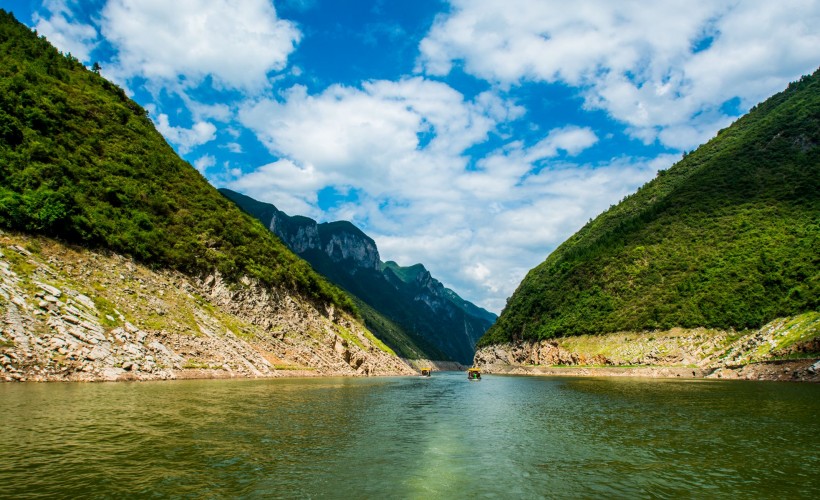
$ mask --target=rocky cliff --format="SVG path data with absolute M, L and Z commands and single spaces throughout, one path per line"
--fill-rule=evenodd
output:
M 0 381 L 44 381 L 65 380 L 84 381 L 230 377 L 411 375 L 417 371 L 347 315 L 331 309 L 323 314 L 290 293 L 262 288 L 249 278 L 237 283 L 226 283 L 217 272 L 196 279 L 174 271 L 156 271 L 114 253 L 101 253 L 68 246 L 48 239 L 8 233 L 0 234 Z
M 477 341 L 496 319 L 495 315 L 463 299 L 432 276 L 422 264 L 404 267 L 392 262 L 382 263 L 375 241 L 351 223 L 344 221 L 319 224 L 305 217 L 289 216 L 274 206 L 222 188 L 220 192 L 269 228 L 291 249 L 306 260 L 320 273 L 355 296 L 377 313 L 378 317 L 365 313 L 366 325 L 406 356 L 415 356 L 402 351 L 403 340 L 393 341 L 396 329 L 413 344 L 413 351 L 428 359 L 451 360 L 466 364 L 471 363 Z M 395 326 L 392 333 L 384 329 L 387 322 Z
M 320 238 L 321 246 L 320 250 L 334 263 L 344 266 L 349 270 L 364 269 L 378 271 L 380 267 L 380 257 L 374 240 L 352 224 L 345 221 L 318 224 L 318 231 Z M 284 241 L 290 245 L 289 241 Z
M 538 341 L 523 341 L 482 347 L 476 353 L 474 364 L 489 373 L 504 373 L 554 375 L 637 376 L 734 378 L 780 380 L 799 380 L 820 382 L 820 313 L 811 312 L 793 317 L 776 319 L 759 329 L 743 333 L 701 328 L 646 332 L 623 332 L 605 335 L 584 335 Z

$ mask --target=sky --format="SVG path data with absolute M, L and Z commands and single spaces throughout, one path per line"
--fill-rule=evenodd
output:
M 226 187 L 274 205 L 285 212 L 325 221 L 350 220 L 376 241 L 382 260 L 406 266 L 422 262 L 438 280 L 469 300 L 498 314 L 527 272 L 587 222 L 712 137 L 758 103 L 820 65 L 820 0 L 692 0 L 682 1 L 517 0 L 0 0 L 0 6 L 90 67 L 96 61 L 105 75 L 144 107 L 169 144 L 216 187 Z

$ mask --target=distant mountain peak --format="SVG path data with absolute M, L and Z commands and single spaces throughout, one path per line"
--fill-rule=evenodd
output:
M 368 326 L 385 335 L 390 335 L 391 324 L 408 336 L 431 357 L 441 356 L 467 364 L 471 363 L 477 340 L 496 319 L 495 315 L 472 304 L 445 287 L 421 264 L 403 267 L 392 261 L 382 263 L 374 240 L 349 221 L 339 221 L 318 224 L 311 219 L 301 217 L 298 222 L 272 206 L 223 188 L 222 193 L 267 226 L 291 248 L 310 263 L 317 271 L 361 300 L 373 309 Z M 400 351 L 402 341 L 398 340 L 392 347 Z

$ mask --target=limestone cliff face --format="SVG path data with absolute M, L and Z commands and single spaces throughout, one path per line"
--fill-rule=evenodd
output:
M 260 202 L 239 193 L 223 189 L 222 193 L 264 224 L 297 254 L 309 262 L 315 270 L 371 307 L 382 318 L 366 317 L 365 321 L 374 332 L 386 339 L 396 334 L 388 322 L 395 324 L 422 351 L 421 356 L 441 360 L 453 360 L 465 365 L 471 362 L 477 341 L 496 319 L 495 315 L 472 304 L 445 287 L 420 263 L 404 268 L 393 262 L 382 263 L 375 241 L 350 222 L 342 221 L 318 224 L 307 217 L 289 216 L 271 204 Z M 408 343 L 394 339 L 393 344 L 397 347 Z M 420 354 L 407 352 L 408 357 Z
M 354 268 L 368 269 L 376 271 L 380 270 L 380 257 L 375 242 L 352 224 L 348 222 L 333 222 L 318 225 L 318 232 L 321 239 L 322 249 L 333 263 L 345 263 Z
M 263 214 L 256 214 L 268 227 L 275 234 L 290 248 L 297 254 L 302 255 L 308 252 L 322 252 L 332 263 L 343 264 L 350 269 L 369 269 L 378 271 L 380 267 L 380 257 L 375 242 L 351 223 L 343 221 L 319 224 L 310 218 L 299 216 L 290 216 L 270 205 L 268 211 Z M 269 217 L 269 222 L 263 219 Z
M 733 331 L 677 328 L 671 330 L 640 333 L 626 332 L 610 334 L 573 336 L 537 341 L 526 340 L 510 343 L 489 345 L 479 348 L 474 357 L 474 365 L 489 373 L 572 375 L 584 374 L 604 376 L 620 375 L 633 376 L 666 376 L 820 381 L 820 313 L 811 312 L 793 317 L 776 319 L 758 330 L 739 334 Z
M 419 301 L 424 303 L 437 314 L 452 318 L 457 314 L 458 309 L 449 299 L 445 287 L 425 269 L 418 274 L 415 280 L 415 284 L 417 288 L 417 292 L 414 300 Z M 472 343 L 474 347 L 477 337 Z
M 398 357 L 357 322 L 332 310 L 318 311 L 313 305 L 284 291 L 266 289 L 247 279 L 238 284 L 226 284 L 217 273 L 195 279 L 176 272 L 151 270 L 123 257 L 70 248 L 50 240 L 9 234 L 0 235 L 0 381 L 26 381 L 76 380 L 81 381 L 336 375 L 352 376 L 413 374 L 417 371 Z
M 284 213 L 278 210 L 274 210 L 268 225 L 269 229 L 291 248 L 295 253 L 301 253 L 308 250 L 321 248 L 322 244 L 320 238 L 317 224 L 313 220 L 306 218 L 289 217 Z

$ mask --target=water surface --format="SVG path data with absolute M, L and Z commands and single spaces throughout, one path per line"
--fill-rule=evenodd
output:
M 435 373 L 432 378 L 312 379 L 86 384 L 0 384 L 0 498 L 46 497 L 309 498 L 594 498 L 598 497 L 641 498 L 820 498 L 820 385 L 757 382 L 513 377 L 487 375 L 481 382 L 469 382 L 464 373 Z

